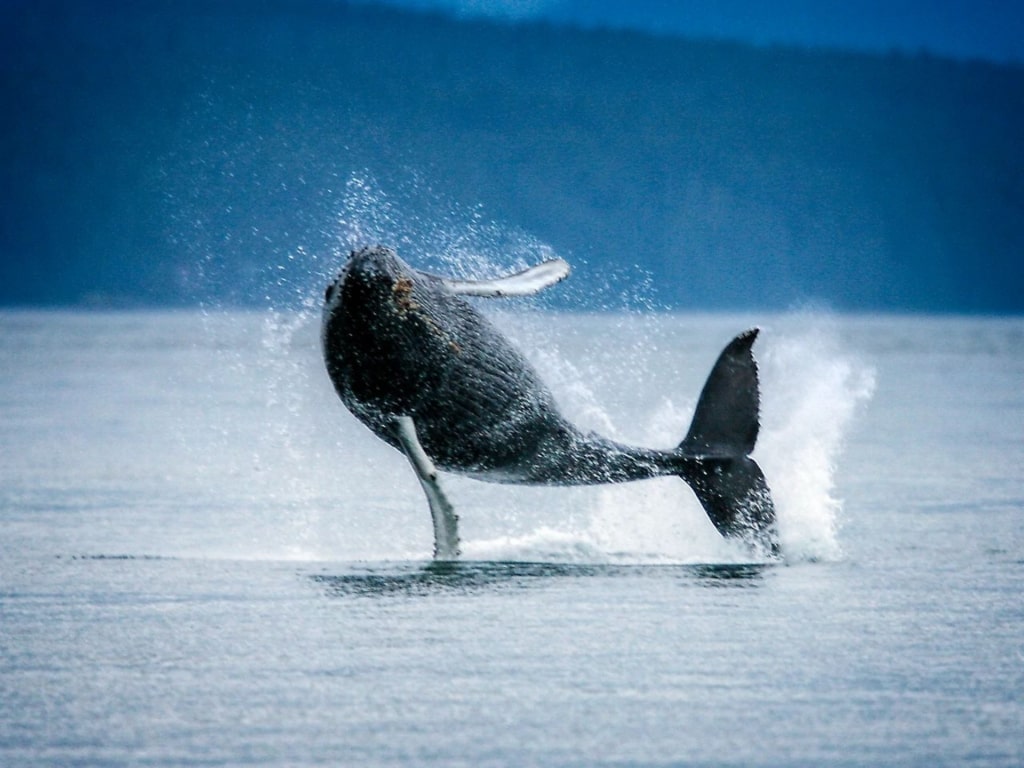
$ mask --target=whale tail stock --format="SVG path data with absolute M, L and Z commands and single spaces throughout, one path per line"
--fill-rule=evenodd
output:
M 770 492 L 760 467 L 750 456 L 754 449 L 759 431 L 759 389 L 757 365 L 750 350 L 759 333 L 756 328 L 737 336 L 723 350 L 707 379 L 699 398 L 688 434 L 675 451 L 683 461 L 679 474 L 691 487 L 717 530 L 726 538 L 743 540 L 754 549 L 773 556 L 779 553 L 775 511 Z

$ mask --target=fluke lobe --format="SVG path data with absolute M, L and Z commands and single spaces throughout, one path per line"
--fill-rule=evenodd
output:
M 751 456 L 759 430 L 758 370 L 751 351 L 758 329 L 739 334 L 721 353 L 702 390 L 689 432 L 676 449 L 664 451 L 626 445 L 577 429 L 560 414 L 550 392 L 523 356 L 464 296 L 494 297 L 528 295 L 560 281 L 570 273 L 568 263 L 556 258 L 517 274 L 492 280 L 468 281 L 435 276 L 412 269 L 389 248 L 378 246 L 352 252 L 338 276 L 326 289 L 321 338 L 326 367 L 338 395 L 353 414 L 383 440 L 404 452 L 417 474 L 430 505 L 435 537 L 434 558 L 450 561 L 459 555 L 457 516 L 438 483 L 437 469 L 497 483 L 568 486 L 624 482 L 666 475 L 679 475 L 694 491 L 713 524 L 724 537 L 744 541 L 756 555 L 777 555 L 778 543 L 774 506 L 762 472 Z

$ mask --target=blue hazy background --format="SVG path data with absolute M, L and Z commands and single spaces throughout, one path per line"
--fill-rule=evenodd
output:
M 311 293 L 351 233 L 342 221 L 355 180 L 412 233 L 405 250 L 465 227 L 492 226 L 524 233 L 573 262 L 583 282 L 638 269 L 652 305 L 688 309 L 782 309 L 810 304 L 839 310 L 1016 313 L 1024 312 L 1024 13 L 1017 2 L 863 2 L 841 10 L 810 2 L 629 3 L 535 0 L 528 2 L 342 2 L 338 0 L 151 0 L 141 3 L 88 0 L 3 0 L 0 11 L 0 304 L 97 306 L 282 305 Z

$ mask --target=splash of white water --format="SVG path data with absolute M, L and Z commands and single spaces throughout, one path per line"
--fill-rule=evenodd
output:
M 842 347 L 834 322 L 827 317 L 801 317 L 794 324 L 805 328 L 801 332 L 780 334 L 767 345 L 762 364 L 764 397 L 762 433 L 757 455 L 770 481 L 778 510 L 781 542 L 788 557 L 809 560 L 841 558 L 842 551 L 838 535 L 842 517 L 842 501 L 836 496 L 835 479 L 837 464 L 850 423 L 858 408 L 869 400 L 875 389 L 875 371 Z

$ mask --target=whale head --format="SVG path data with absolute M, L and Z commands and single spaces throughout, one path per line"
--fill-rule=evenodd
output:
M 352 411 L 377 428 L 390 418 L 389 414 L 409 413 L 422 390 L 436 386 L 436 380 L 443 378 L 453 355 L 449 324 L 453 317 L 446 303 L 459 301 L 454 297 L 443 295 L 437 280 L 413 270 L 388 247 L 372 246 L 353 251 L 338 274 L 325 291 L 321 330 L 321 343 L 328 372 L 341 398 Z
M 376 295 L 383 297 L 393 290 L 393 286 L 402 279 L 412 279 L 413 271 L 393 250 L 384 246 L 376 245 L 352 251 L 339 272 L 326 288 L 323 307 L 325 316 L 333 313 L 341 304 L 344 296 L 355 294 L 368 297 Z
M 436 332 L 438 323 L 427 318 L 436 307 L 436 293 L 432 280 L 413 269 L 390 248 L 377 245 L 352 251 L 338 274 L 326 288 L 322 314 L 321 341 L 325 350 L 334 350 L 330 355 L 364 353 L 371 356 L 378 354 L 385 345 L 394 348 L 402 345 L 421 346 L 425 334 Z

